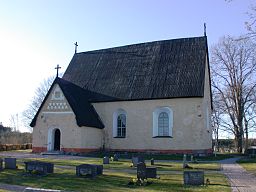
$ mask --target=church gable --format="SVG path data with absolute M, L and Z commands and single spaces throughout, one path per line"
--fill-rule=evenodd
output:
M 93 127 L 103 129 L 104 125 L 101 120 L 94 108 L 90 103 L 89 100 L 93 98 L 93 99 L 97 100 L 98 99 L 102 99 L 111 100 L 112 98 L 104 95 L 88 91 L 81 88 L 69 82 L 64 80 L 57 77 L 53 83 L 37 113 L 33 119 L 30 125 L 32 127 L 36 126 L 36 121 L 38 116 L 41 111 L 52 113 L 57 112 L 62 113 L 69 112 L 73 112 L 75 114 L 77 125 L 81 127 L 82 126 Z
M 51 92 L 42 110 L 44 112 L 72 112 L 72 110 L 70 106 L 61 89 L 58 84 L 55 84 L 52 91 Z

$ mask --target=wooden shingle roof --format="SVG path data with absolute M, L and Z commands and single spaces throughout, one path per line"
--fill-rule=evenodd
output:
M 204 93 L 205 64 L 207 57 L 207 36 L 197 37 L 158 41 L 131 45 L 92 51 L 77 53 L 74 55 L 62 79 L 64 79 L 73 83 L 85 89 L 113 97 L 119 100 L 131 100 L 150 99 L 167 98 L 190 97 L 202 97 Z M 102 99 L 96 101 L 105 101 L 103 97 Z

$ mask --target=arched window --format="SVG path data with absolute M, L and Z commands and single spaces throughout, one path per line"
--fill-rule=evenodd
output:
M 114 111 L 113 118 L 113 137 L 118 138 L 125 138 L 126 136 L 126 126 L 127 128 L 126 122 L 127 116 L 126 111 L 125 111 L 122 109 L 118 109 L 115 113 Z
M 167 107 L 159 107 L 155 109 L 153 113 L 153 137 L 170 137 L 172 136 L 173 120 L 173 112 L 171 108 Z
M 124 114 L 120 114 L 117 119 L 117 137 L 125 137 L 126 135 L 126 115 Z
M 158 117 L 158 136 L 169 136 L 169 117 L 168 113 L 164 112 L 161 112 Z

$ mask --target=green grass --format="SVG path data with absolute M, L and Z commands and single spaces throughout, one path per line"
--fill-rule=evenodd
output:
M 40 159 L 28 159 L 31 160 L 37 160 L 49 162 L 53 162 L 55 164 L 54 173 L 46 176 L 35 176 L 27 175 L 24 170 L 24 164 L 23 162 L 28 160 L 20 159 L 17 160 L 19 170 L 3 170 L 0 175 L 0 181 L 3 183 L 27 186 L 31 187 L 55 189 L 71 191 L 115 191 L 119 192 L 124 191 L 130 192 L 131 191 L 139 192 L 166 191 L 174 192 L 175 191 L 194 192 L 198 191 L 213 192 L 217 191 L 230 192 L 230 187 L 224 175 L 212 171 L 219 170 L 220 166 L 218 163 L 208 163 L 190 164 L 193 168 L 193 170 L 205 170 L 205 177 L 210 179 L 211 184 L 207 186 L 191 187 L 183 187 L 183 171 L 181 162 L 170 162 L 162 161 L 156 162 L 156 166 L 161 179 L 148 179 L 154 183 L 147 186 L 133 186 L 128 185 L 129 181 L 136 177 L 136 168 L 130 167 L 131 163 L 131 160 L 121 160 L 117 162 L 112 162 L 108 165 L 104 165 L 104 174 L 93 179 L 77 177 L 75 174 L 75 166 L 85 163 L 102 164 L 102 158 L 87 158 L 76 160 L 47 159 L 42 158 Z M 60 168 L 59 166 L 70 166 L 68 167 Z M 149 166 L 148 162 L 147 166 Z
M 256 174 L 256 157 L 252 158 L 245 158 L 241 159 L 238 161 L 236 162 L 238 163 L 245 169 L 250 172 L 252 172 L 255 176 Z
M 131 174 L 124 172 L 108 172 L 94 179 L 82 178 L 75 176 L 75 170 L 59 169 L 55 169 L 55 173 L 47 176 L 27 176 L 22 169 L 16 170 L 5 170 L 1 173 L 0 178 L 1 182 L 11 184 L 28 186 L 33 187 L 56 189 L 62 190 L 77 191 L 129 191 L 144 191 L 148 192 L 153 191 L 207 191 L 211 192 L 220 191 L 229 192 L 230 188 L 224 176 L 223 175 L 214 173 L 210 174 L 206 174 L 205 177 L 210 179 L 211 184 L 207 186 L 191 187 L 183 187 L 183 179 L 182 172 L 178 174 L 160 174 L 160 179 L 150 179 L 153 183 L 147 186 L 129 186 L 128 183 L 131 179 L 136 177 L 136 174 Z
M 183 154 L 143 154 L 143 157 L 147 160 L 153 159 L 158 160 L 183 160 Z M 222 160 L 227 158 L 231 158 L 235 155 L 233 154 L 227 154 L 217 153 L 215 156 L 214 154 L 207 156 L 201 156 L 195 157 L 194 155 L 194 159 L 201 161 L 215 161 Z M 133 156 L 142 155 L 140 154 L 126 153 L 128 154 L 119 154 L 120 158 L 130 158 Z M 101 158 L 105 155 L 102 153 L 97 153 L 93 154 L 96 157 Z M 107 155 L 109 156 L 113 156 L 114 154 L 115 153 L 111 153 Z M 187 155 L 187 158 L 190 159 L 191 157 L 191 155 Z
M 156 160 L 183 160 L 183 154 L 142 154 L 147 161 L 153 158 Z M 194 155 L 194 160 L 203 161 L 216 161 L 234 157 L 235 154 L 228 154 L 218 153 L 215 155 L 213 154 L 208 156 L 196 157 Z M 120 158 L 124 159 L 126 158 L 131 159 L 132 155 L 133 156 L 141 155 L 141 154 L 133 153 L 129 153 L 123 154 L 121 153 L 119 154 Z M 106 155 L 103 153 L 98 152 L 99 153 L 88 154 L 84 156 L 88 157 L 102 158 Z M 28 150 L 24 150 L 6 151 L 3 152 L 12 153 L 14 152 L 17 153 L 30 153 L 33 151 L 30 149 L 26 149 Z M 112 156 L 115 154 L 111 152 L 106 156 Z M 190 159 L 191 155 L 187 155 L 187 159 Z M 1 150 L 0 152 L 0 157 L 1 155 Z
M 19 153 L 32 153 L 32 149 L 27 149 L 25 150 L 16 150 L 4 151 L 0 151 L 0 153 L 1 155 L 1 152 L 10 153 L 14 153 L 12 152 Z
M 37 159 L 18 159 L 17 161 L 18 165 L 22 166 L 24 161 L 38 160 L 41 161 L 54 163 L 55 165 L 62 166 L 77 166 L 81 164 L 102 164 L 102 159 L 98 158 L 88 158 L 73 160 L 53 159 L 39 158 L 35 158 Z M 156 161 L 154 166 L 158 168 L 158 170 L 163 171 L 183 171 L 183 166 L 182 162 L 161 161 Z M 103 165 L 105 170 L 106 169 L 132 169 L 132 165 L 131 160 L 123 159 L 118 160 L 120 161 L 112 161 L 108 164 Z M 212 170 L 216 171 L 220 170 L 220 165 L 219 163 L 211 162 L 201 162 L 199 163 L 189 163 L 189 164 L 193 169 L 198 170 Z M 150 167 L 150 162 L 147 162 L 146 165 Z

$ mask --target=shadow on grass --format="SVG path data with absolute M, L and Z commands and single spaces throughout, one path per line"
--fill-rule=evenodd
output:
M 215 186 L 220 186 L 225 187 L 229 187 L 229 185 L 221 184 L 210 184 L 208 185 Z
M 156 163 L 152 166 L 159 167 L 173 167 L 173 165 L 163 164 Z

